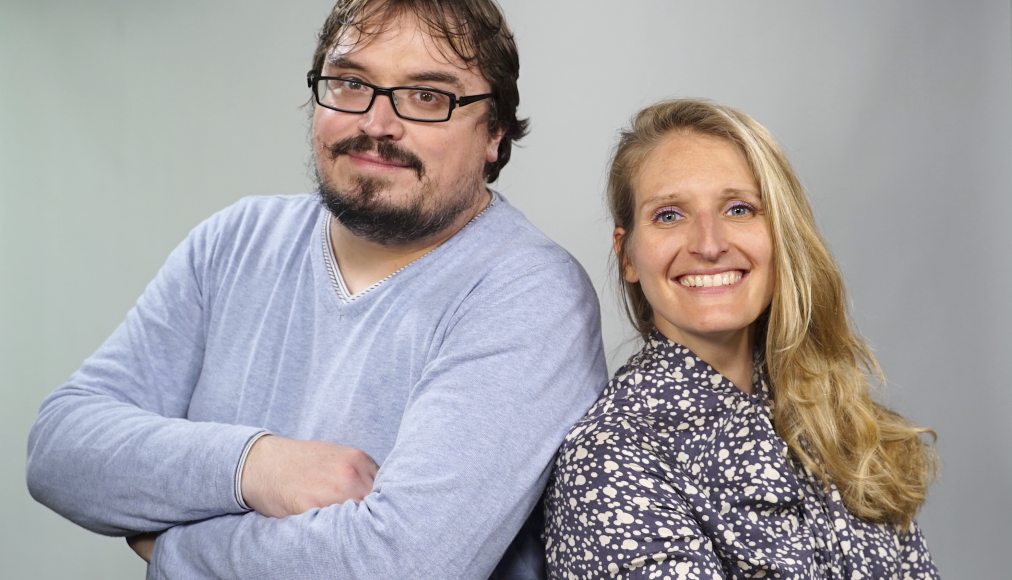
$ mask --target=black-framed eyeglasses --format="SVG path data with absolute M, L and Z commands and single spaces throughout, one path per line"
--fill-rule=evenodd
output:
M 412 86 L 381 87 L 353 78 L 329 76 L 322 76 L 318 71 L 310 71 L 307 75 L 307 82 L 313 93 L 316 102 L 323 107 L 343 112 L 361 114 L 370 110 L 374 103 L 377 95 L 385 95 L 390 98 L 394 112 L 402 119 L 421 122 L 444 122 L 449 120 L 453 110 L 492 97 L 492 93 L 457 97 L 454 93 L 426 87 Z

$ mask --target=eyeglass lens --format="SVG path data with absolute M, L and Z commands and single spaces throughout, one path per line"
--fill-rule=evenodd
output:
M 396 114 L 406 118 L 424 120 L 440 120 L 448 117 L 451 109 L 451 99 L 449 95 L 422 88 L 399 88 L 391 91 L 391 96 Z M 358 113 L 365 112 L 374 98 L 374 88 L 351 79 L 319 79 L 317 83 L 317 94 L 321 104 L 347 112 Z

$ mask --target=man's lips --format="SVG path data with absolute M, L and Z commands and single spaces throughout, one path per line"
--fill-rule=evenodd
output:
M 425 172 L 424 166 L 420 159 L 413 153 L 385 139 L 376 140 L 364 134 L 354 136 L 323 147 L 329 152 L 331 160 L 336 160 L 339 156 L 347 155 L 353 164 L 361 168 L 376 170 L 393 171 L 405 168 L 414 170 L 420 180 L 424 176 Z
M 356 165 L 384 169 L 410 169 L 409 164 L 384 158 L 379 156 L 360 153 L 347 153 L 348 156 Z
M 714 272 L 700 272 L 684 274 L 675 278 L 675 281 L 684 287 L 691 288 L 713 288 L 730 287 L 739 283 L 748 272 L 744 270 L 730 269 Z

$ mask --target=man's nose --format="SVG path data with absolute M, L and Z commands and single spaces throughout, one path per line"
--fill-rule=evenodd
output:
M 359 127 L 362 132 L 377 140 L 386 138 L 394 140 L 398 140 L 403 136 L 404 128 L 403 120 L 395 113 L 392 95 L 376 95 L 373 103 L 369 110 L 360 116 Z

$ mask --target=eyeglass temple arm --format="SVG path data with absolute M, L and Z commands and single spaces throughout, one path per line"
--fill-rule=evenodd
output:
M 490 93 L 476 95 L 464 96 L 456 98 L 456 107 L 462 107 L 484 99 L 490 98 L 494 95 Z

